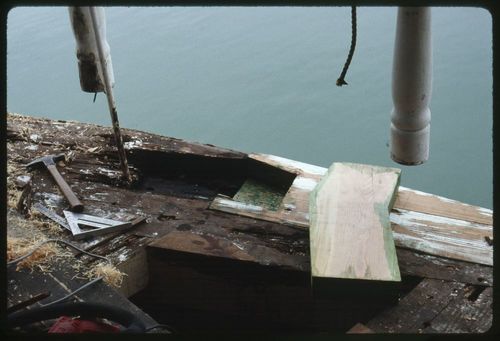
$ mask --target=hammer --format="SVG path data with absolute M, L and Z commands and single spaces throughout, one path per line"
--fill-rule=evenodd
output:
M 72 211 L 77 212 L 83 212 L 83 205 L 63 178 L 57 169 L 55 163 L 59 161 L 64 160 L 65 156 L 63 153 L 58 155 L 50 155 L 39 158 L 33 161 L 26 165 L 26 168 L 30 169 L 39 168 L 45 166 L 49 171 L 53 177 L 56 183 L 70 204 Z

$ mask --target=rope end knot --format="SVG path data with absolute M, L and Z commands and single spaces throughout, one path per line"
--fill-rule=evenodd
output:
M 336 85 L 339 86 L 348 85 L 348 83 L 343 79 L 342 78 L 338 78 L 336 82 Z

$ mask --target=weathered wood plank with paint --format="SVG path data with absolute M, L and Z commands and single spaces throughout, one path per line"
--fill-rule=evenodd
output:
M 402 275 L 413 276 L 417 276 L 423 278 L 440 279 L 476 285 L 489 286 L 493 286 L 493 268 L 489 266 L 485 266 L 480 264 L 455 260 L 450 259 L 418 252 L 408 249 L 397 247 L 397 252 L 398 262 Z
M 493 266 L 493 247 L 488 243 L 488 239 L 493 240 L 493 235 L 492 226 L 473 223 L 466 221 L 399 209 L 394 209 L 390 214 L 394 238 L 397 246 L 408 248 L 434 255 L 461 260 Z
M 414 250 L 448 258 L 489 265 L 493 264 L 493 241 L 492 211 L 487 209 L 458 202 L 450 199 L 400 186 L 390 216 L 391 225 L 393 229 L 396 245 Z M 276 156 L 263 154 L 249 154 L 249 157 L 287 171 L 297 175 L 289 190 L 283 199 L 281 207 L 276 211 L 270 211 L 258 205 L 249 205 L 229 197 L 217 196 L 209 208 L 230 213 L 307 229 L 309 225 L 309 194 L 328 169 Z
M 461 202 L 436 195 L 434 195 L 400 186 L 394 208 L 424 213 L 461 220 L 473 223 L 488 225 L 494 224 L 492 218 L 493 210 L 482 208 L 477 206 L 469 205 Z
M 254 201 L 243 200 L 238 193 L 231 198 L 219 194 L 213 201 L 210 206 L 211 209 L 224 211 L 224 212 L 242 215 L 263 220 L 305 228 L 309 227 L 309 207 L 309 195 L 324 174 L 324 168 L 297 162 L 284 163 L 286 159 L 269 155 L 257 154 L 249 154 L 249 159 L 260 163 L 267 164 L 295 175 L 294 179 L 287 191 L 279 202 L 276 209 L 269 209 L 265 202 L 260 205 Z
M 311 194 L 310 205 L 310 249 L 313 286 L 316 278 L 340 278 L 391 281 L 401 281 L 394 242 L 392 236 L 389 219 L 389 211 L 394 201 L 394 196 L 399 183 L 400 173 L 399 169 L 348 163 L 334 163 Z

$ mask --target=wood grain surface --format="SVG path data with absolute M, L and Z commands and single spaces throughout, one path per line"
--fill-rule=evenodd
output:
M 346 163 L 334 163 L 311 194 L 310 205 L 310 239 L 311 267 L 314 285 L 314 277 L 340 278 L 397 281 L 401 280 L 397 259 L 396 252 L 389 221 L 389 211 L 394 201 L 394 195 L 399 184 L 400 170 L 360 164 Z

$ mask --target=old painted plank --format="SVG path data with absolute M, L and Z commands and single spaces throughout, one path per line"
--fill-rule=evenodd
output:
M 474 223 L 489 225 L 493 224 L 492 217 L 493 211 L 488 209 L 466 204 L 458 201 L 439 196 L 415 190 L 400 186 L 395 204 L 394 205 L 395 208 L 419 212 L 462 220 Z
M 417 276 L 423 278 L 441 279 L 449 281 L 454 281 L 469 284 L 485 286 L 493 286 L 493 268 L 488 266 L 440 257 L 418 252 L 412 250 L 401 248 L 397 248 L 397 254 L 399 267 L 402 275 Z
M 311 192 L 310 211 L 311 218 L 310 233 L 311 269 L 314 284 L 315 278 L 339 278 L 396 281 L 401 281 L 396 253 L 389 222 L 389 211 L 394 201 L 394 194 L 399 183 L 400 170 L 398 169 L 348 163 L 334 163 L 313 192 Z
M 394 204 L 394 208 L 404 209 L 463 220 L 488 225 L 492 225 L 492 210 L 464 203 L 444 197 L 412 189 L 403 186 L 399 186 L 398 193 Z M 326 173 L 327 168 L 317 166 L 280 157 L 272 155 L 262 154 L 249 154 L 250 158 L 262 161 L 298 174 L 317 175 L 322 176 Z
M 242 202 L 254 205 L 259 205 L 269 210 L 274 211 L 278 210 L 283 199 L 283 195 L 279 188 L 268 185 L 251 178 L 248 178 L 243 184 L 237 193 L 233 197 L 234 201 Z
M 396 209 L 391 212 L 391 219 L 394 238 L 397 246 L 408 248 L 434 255 L 461 260 L 488 265 L 493 265 L 493 246 L 488 243 L 487 238 L 493 239 L 493 235 L 492 226 L 485 225 L 427 214 L 399 209 Z

